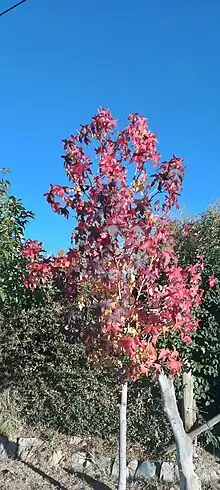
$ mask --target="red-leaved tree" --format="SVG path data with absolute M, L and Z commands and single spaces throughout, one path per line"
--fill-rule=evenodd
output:
M 72 237 L 72 247 L 66 255 L 46 262 L 39 259 L 41 247 L 39 243 L 28 241 L 24 247 L 24 254 L 30 258 L 27 286 L 34 288 L 60 269 L 65 273 L 68 294 L 77 296 L 81 309 L 87 296 L 96 313 L 85 339 L 89 355 L 96 361 L 106 362 L 116 370 L 121 381 L 122 389 L 120 415 L 119 490 L 126 490 L 126 422 L 127 382 L 135 380 L 143 374 L 159 380 L 165 411 L 171 423 L 177 445 L 177 452 L 180 474 L 181 490 L 196 490 L 199 486 L 193 468 L 191 443 L 185 432 L 178 412 L 172 378 L 181 371 L 182 362 L 176 346 L 180 343 L 190 343 L 192 334 L 198 325 L 193 314 L 201 301 L 200 278 L 203 259 L 198 257 L 198 263 L 186 269 L 180 267 L 174 249 L 173 229 L 169 211 L 178 205 L 184 174 L 183 160 L 174 156 L 168 161 L 162 161 L 157 149 L 156 135 L 149 130 L 147 119 L 136 114 L 130 115 L 128 125 L 121 131 L 116 131 L 116 121 L 109 110 L 101 109 L 92 119 L 90 124 L 81 126 L 79 132 L 64 141 L 64 166 L 70 185 L 51 185 L 46 197 L 55 212 L 74 219 L 74 231 Z

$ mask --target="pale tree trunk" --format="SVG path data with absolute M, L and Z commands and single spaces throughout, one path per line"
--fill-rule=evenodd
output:
M 194 472 L 193 457 L 193 447 L 191 439 L 186 433 L 178 410 L 175 393 L 174 385 L 172 380 L 163 374 L 160 374 L 159 378 L 159 382 L 162 398 L 164 411 L 170 423 L 174 436 L 177 449 L 177 460 L 180 478 L 180 490 L 201 490 L 201 484 L 198 477 Z
M 122 385 L 121 397 L 120 412 L 119 443 L 119 471 L 118 490 L 126 490 L 126 477 L 127 473 L 126 464 L 126 431 L 127 421 L 126 417 L 127 407 L 127 381 L 125 381 Z

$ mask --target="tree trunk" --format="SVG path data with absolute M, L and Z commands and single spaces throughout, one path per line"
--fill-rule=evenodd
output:
M 119 439 L 119 473 L 118 490 L 126 490 L 126 477 L 127 473 L 126 462 L 126 430 L 127 422 L 126 418 L 127 406 L 127 381 L 125 381 L 122 385 L 121 397 L 120 412 L 120 425 L 119 430 L 120 434 Z
M 177 448 L 177 460 L 180 478 L 180 490 L 201 490 L 201 484 L 198 477 L 194 472 L 193 457 L 193 447 L 191 439 L 186 433 L 178 410 L 175 393 L 174 385 L 172 380 L 163 374 L 160 374 L 159 378 L 159 382 L 163 403 L 164 410 L 172 428 Z

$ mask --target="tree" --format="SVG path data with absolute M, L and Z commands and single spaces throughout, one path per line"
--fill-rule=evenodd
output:
M 1 169 L 0 173 L 2 177 L 0 180 L 0 264 L 0 303 L 1 311 L 8 309 L 10 314 L 19 308 L 21 308 L 25 300 L 26 304 L 30 295 L 24 287 L 23 280 L 24 271 L 26 266 L 26 262 L 22 253 L 22 246 L 24 239 L 25 228 L 29 220 L 33 218 L 33 213 L 25 209 L 21 200 L 10 194 L 10 183 L 5 177 L 9 171 L 8 169 Z
M 202 302 L 197 312 L 197 316 L 199 320 L 199 328 L 193 336 L 193 342 L 190 347 L 188 354 L 191 369 L 194 376 L 195 394 L 198 403 L 203 409 L 211 404 L 216 412 L 219 408 L 219 386 L 220 364 L 220 331 L 219 327 L 220 321 L 219 311 L 220 305 L 219 285 L 220 275 L 220 215 L 219 202 L 205 212 L 195 218 L 189 218 L 183 223 L 179 223 L 176 233 L 176 250 L 179 256 L 179 260 L 184 267 L 189 266 L 195 263 L 198 254 L 203 254 L 204 269 L 202 273 L 202 287 L 204 291 Z
M 93 118 L 90 124 L 82 126 L 77 134 L 64 141 L 64 167 L 71 186 L 51 185 L 46 197 L 55 212 L 69 218 L 73 216 L 76 224 L 72 239 L 72 247 L 65 257 L 59 257 L 45 264 L 37 260 L 37 254 L 32 254 L 33 244 L 25 249 L 26 255 L 31 255 L 29 283 L 34 287 L 43 279 L 61 269 L 66 275 L 67 292 L 77 297 L 79 308 L 83 309 L 88 299 L 93 310 L 93 320 L 84 334 L 87 349 L 94 362 L 106 362 L 116 373 L 121 382 L 120 433 L 120 467 L 118 489 L 126 489 L 126 422 L 127 382 L 135 380 L 143 374 L 159 380 L 165 411 L 171 424 L 177 444 L 177 454 L 180 473 L 181 490 L 195 490 L 199 487 L 193 468 L 191 443 L 184 431 L 177 407 L 172 378 L 181 371 L 182 363 L 176 346 L 191 342 L 191 337 L 198 324 L 193 312 L 201 302 L 200 275 L 202 264 L 202 257 L 190 268 L 182 268 L 174 251 L 173 227 L 169 217 L 170 209 L 178 206 L 178 198 L 181 191 L 184 172 L 183 160 L 174 156 L 170 160 L 161 162 L 156 143 L 156 135 L 149 130 L 147 120 L 136 114 L 129 115 L 129 124 L 121 131 L 116 132 L 116 123 L 109 110 L 101 109 Z

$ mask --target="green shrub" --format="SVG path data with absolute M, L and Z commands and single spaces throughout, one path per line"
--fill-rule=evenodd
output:
M 202 275 L 202 286 L 204 290 L 204 295 L 201 306 L 197 313 L 199 321 L 199 326 L 194 336 L 194 340 L 189 352 L 191 359 L 191 366 L 195 379 L 195 392 L 198 403 L 202 409 L 206 406 L 212 403 L 214 412 L 220 409 L 220 404 L 220 314 L 220 209 L 218 204 L 194 220 L 188 220 L 187 224 L 190 230 L 189 234 L 184 234 L 181 226 L 177 234 L 177 248 L 181 262 L 185 265 L 193 264 L 197 259 L 198 254 L 204 253 L 204 271 Z M 209 276 L 213 275 L 217 278 L 216 286 L 210 290 L 209 283 Z
M 48 301 L 47 306 L 34 307 L 28 311 L 23 311 L 17 318 L 5 317 L 0 320 L 0 377 L 1 387 L 5 389 L 9 387 L 16 390 L 19 395 L 19 410 L 25 421 L 29 424 L 42 424 L 66 433 L 93 435 L 108 438 L 118 435 L 118 416 L 119 386 L 107 370 L 94 368 L 88 361 L 82 344 L 78 342 L 71 345 L 67 340 L 65 334 L 66 312 L 57 304 Z M 170 441 L 171 433 L 164 418 L 160 398 L 159 389 L 144 377 L 136 383 L 131 385 L 129 389 L 128 418 L 128 436 L 131 442 L 140 442 L 143 447 L 153 450 L 159 449 Z

